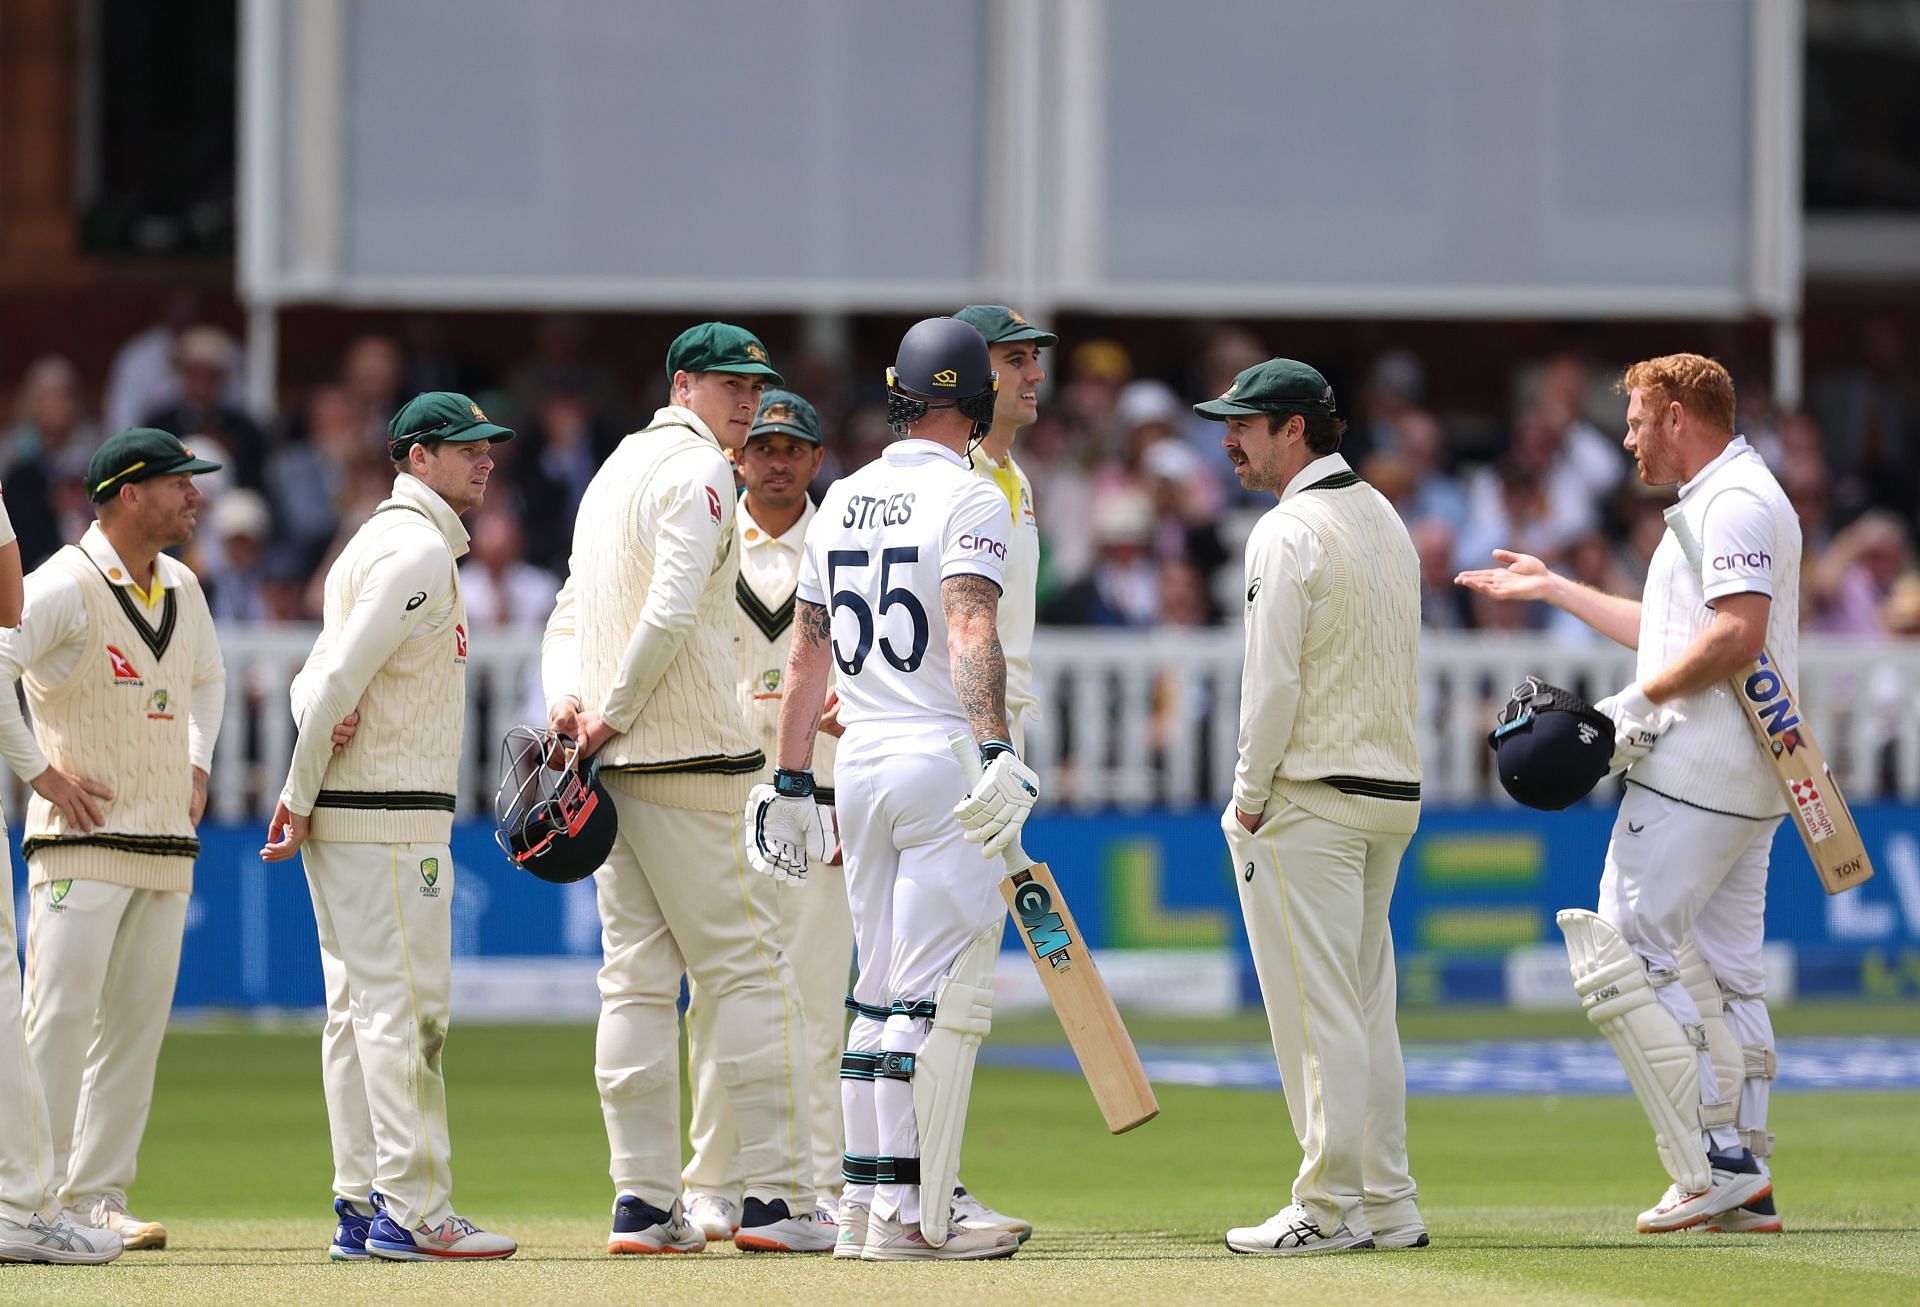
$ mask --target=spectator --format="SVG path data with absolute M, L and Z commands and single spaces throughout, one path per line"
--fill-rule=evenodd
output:
M 1884 636 L 1887 632 L 1883 611 L 1898 579 L 1912 564 L 1909 526 L 1897 515 L 1885 510 L 1873 510 L 1835 534 L 1831 548 L 1813 562 L 1807 590 L 1813 601 L 1813 628 L 1823 633 L 1856 636 Z
M 1458 630 L 1466 624 L 1466 612 L 1463 598 L 1467 591 L 1454 583 L 1454 533 L 1441 519 L 1430 517 L 1409 523 L 1409 530 L 1419 560 L 1422 625 L 1433 630 Z
M 109 370 L 103 414 L 105 427 L 114 432 L 140 424 L 146 414 L 173 408 L 181 398 L 181 386 L 175 363 L 176 336 L 201 318 L 198 298 L 192 290 L 180 287 L 169 296 L 163 319 L 130 337 L 115 354 Z M 238 353 L 222 398 L 230 407 L 246 409 L 243 382 L 244 360 Z
M 306 440 L 283 446 L 270 456 L 267 475 L 275 515 L 280 527 L 277 555 L 286 557 L 302 576 L 316 567 L 339 530 L 350 469 L 358 463 L 383 454 L 386 442 L 370 440 L 364 406 L 346 389 L 334 384 L 317 387 L 308 398 L 305 414 Z
M 470 520 L 471 548 L 459 568 L 461 590 L 473 630 L 543 630 L 561 585 L 554 573 L 527 562 L 524 531 L 514 515 L 494 505 L 477 512 Z
M 1414 410 L 1401 415 L 1394 429 L 1396 449 L 1410 483 L 1402 515 L 1409 526 L 1429 520 L 1438 520 L 1455 536 L 1466 526 L 1466 495 L 1445 465 L 1447 456 L 1445 432 L 1437 419 L 1423 410 Z
M 1596 529 L 1574 542 L 1567 553 L 1564 565 L 1566 575 L 1575 582 L 1611 595 L 1636 594 L 1643 588 L 1630 580 L 1606 534 Z M 1544 630 L 1553 639 L 1566 644 L 1603 645 L 1607 640 L 1591 627 L 1556 607 L 1547 612 Z
M 388 425 L 404 399 L 404 356 L 396 342 L 386 336 L 368 335 L 353 340 L 343 356 L 339 374 L 340 383 L 363 412 L 369 442 L 384 446 Z
M 1021 438 L 1020 462 L 1032 483 L 1039 514 L 1042 554 L 1039 594 L 1040 607 L 1044 609 L 1057 592 L 1090 574 L 1094 557 L 1093 544 L 1085 525 L 1090 519 L 1094 492 L 1091 474 L 1073 448 L 1070 430 L 1058 414 L 1044 412 Z
M 1160 561 L 1190 564 L 1203 578 L 1213 575 L 1228 559 L 1215 522 L 1218 506 L 1207 502 L 1201 460 L 1191 447 L 1174 435 L 1170 426 L 1165 437 L 1148 445 L 1141 457 L 1140 476 L 1155 508 L 1153 554 Z
M 1151 554 L 1154 524 L 1154 507 L 1144 493 L 1136 490 L 1124 490 L 1103 496 L 1095 505 L 1092 528 L 1098 554 L 1090 576 L 1060 592 L 1044 615 L 1047 623 L 1080 626 L 1151 626 L 1157 618 L 1160 582 Z
M 182 330 L 175 342 L 175 361 L 181 387 L 177 404 L 150 412 L 142 424 L 173 433 L 191 444 L 195 437 L 211 436 L 221 444 L 231 462 L 224 464 L 235 482 L 250 489 L 264 492 L 267 445 L 264 433 L 243 410 L 229 404 L 224 397 L 239 358 L 238 346 L 226 333 L 217 327 L 201 325 Z
M 1481 469 L 1470 484 L 1468 526 L 1457 539 L 1455 571 L 1489 566 L 1495 548 L 1530 554 L 1555 562 L 1575 535 L 1552 518 L 1546 494 L 1534 463 L 1516 452 L 1494 467 Z M 1531 610 L 1532 605 L 1519 605 L 1523 612 Z M 1497 613 L 1500 604 L 1489 606 Z
M 1111 339 L 1100 338 L 1081 342 L 1069 352 L 1068 380 L 1061 395 L 1061 410 L 1079 438 L 1104 455 L 1113 449 L 1118 420 L 1116 412 L 1121 392 L 1133 374 L 1132 358 L 1124 346 Z
M 7 503 L 18 538 L 24 567 L 30 571 L 64 544 L 77 539 L 93 516 L 83 483 L 88 464 L 101 439 L 97 430 L 84 416 L 80 400 L 78 372 L 65 357 L 47 355 L 30 364 L 19 385 L 18 421 L 0 449 L 0 479 L 8 490 Z
M 1912 449 L 1920 422 L 1920 409 L 1911 375 L 1908 346 L 1898 323 L 1890 317 L 1875 317 L 1862 324 L 1858 348 L 1848 366 L 1817 379 L 1809 389 L 1809 407 L 1829 440 L 1829 451 L 1836 478 L 1836 507 L 1846 517 L 1871 504 L 1911 509 L 1916 461 Z
M 536 395 L 527 448 L 514 451 L 507 478 L 517 493 L 527 527 L 527 555 L 538 565 L 561 573 L 566 570 L 576 513 L 585 488 L 602 461 L 618 442 L 620 435 L 598 418 L 588 378 L 584 373 L 552 371 Z
M 1360 397 L 1361 420 L 1350 429 L 1342 444 L 1342 453 L 1354 467 L 1376 452 L 1398 452 L 1401 426 L 1410 418 L 1432 419 L 1423 407 L 1426 385 L 1426 370 L 1419 358 L 1410 351 L 1398 348 L 1385 351 L 1374 360 Z
M 253 622 L 269 620 L 273 610 L 267 599 L 267 548 L 273 534 L 267 500 L 255 491 L 237 487 L 222 494 L 209 514 L 215 548 L 207 552 L 207 564 L 201 575 L 211 611 L 216 622 Z

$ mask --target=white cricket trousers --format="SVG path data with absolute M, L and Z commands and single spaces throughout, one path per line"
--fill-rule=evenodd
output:
M 442 1055 L 450 1024 L 451 908 L 455 887 L 455 867 L 445 844 L 345 842 L 307 839 L 301 851 L 314 907 L 327 1005 L 321 1048 L 323 1079 L 333 1151 L 335 1194 L 364 1206 L 376 1191 L 402 1228 L 438 1224 L 452 1213 L 450 1145 Z
M 741 813 L 685 809 L 655 803 L 612 789 L 620 834 L 607 863 L 594 873 L 605 957 L 597 979 L 602 1003 L 596 1043 L 596 1075 L 609 1141 L 614 1189 L 668 1210 L 681 1193 L 681 1148 L 678 998 L 682 974 L 691 978 L 712 1008 L 711 1063 L 728 1101 L 738 1142 L 737 1171 L 745 1197 L 785 1201 L 796 1215 L 813 1210 L 814 1186 L 806 1159 L 806 1033 L 791 966 L 780 948 L 772 897 L 780 886 L 745 866 Z
M 1598 914 L 1617 929 L 1646 966 L 1663 1006 L 1686 1028 L 1702 1022 L 1695 999 L 1678 979 L 1675 951 L 1689 935 L 1720 986 L 1727 1028 L 1745 1049 L 1773 1053 L 1775 1038 L 1766 1001 L 1762 947 L 1767 878 L 1773 841 L 1783 818 L 1756 820 L 1708 811 L 1628 783 L 1612 832 L 1599 891 Z M 1748 1074 L 1740 1088 L 1735 1121 L 1740 1130 L 1766 1131 L 1771 1080 Z M 1718 1102 L 1730 1094 L 1733 1086 L 1720 1086 L 1708 1053 L 1699 1053 L 1702 1101 Z
M 1417 1219 L 1416 1190 L 1407 1159 L 1404 1068 L 1396 1021 L 1396 973 L 1387 913 L 1410 834 L 1349 828 L 1277 798 L 1270 801 L 1256 833 L 1245 832 L 1230 807 L 1222 821 L 1292 1125 L 1304 1157 L 1291 1194 L 1323 1227 L 1345 1222 L 1354 1230 L 1391 1228 Z
M 101 881 L 66 879 L 41 883 L 31 891 L 27 955 L 25 1040 L 45 1096 L 54 1153 L 54 1186 L 61 1206 L 72 1208 L 109 1194 L 124 1197 L 135 1179 L 139 1148 L 150 1109 L 155 1071 L 173 998 L 189 897 L 187 893 L 134 889 Z
M 776 885 L 770 899 L 777 916 L 774 934 L 792 967 L 805 1031 L 804 1044 L 807 1079 L 807 1152 L 816 1204 L 832 1209 L 839 1193 L 844 1145 L 839 1080 L 846 1025 L 846 1004 L 853 953 L 853 933 L 844 866 L 813 862 L 804 883 Z M 692 1156 L 681 1178 L 689 1193 L 712 1194 L 737 1202 L 742 1188 L 737 1161 L 738 1135 L 714 1055 L 714 1006 L 696 982 L 689 982 L 688 1057 L 693 1096 L 690 1131 Z M 829 846 L 834 838 L 829 809 Z
M 947 745 L 945 724 L 917 727 L 888 723 L 849 727 L 835 761 L 836 796 L 859 965 L 854 997 L 862 1009 L 851 1022 L 847 1047 L 854 1053 L 919 1053 L 933 1021 L 909 1014 L 913 1004 L 930 1003 L 966 944 L 1006 915 L 998 887 L 1005 865 L 966 840 L 952 811 L 971 787 Z M 847 1197 L 889 1218 L 911 1223 L 920 1221 L 920 1186 L 887 1180 L 894 1159 L 919 1158 L 919 1137 L 909 1081 L 847 1077 L 841 1082 L 847 1147 Z
M 14 918 L 15 913 L 11 858 L 0 848 L 6 871 L 0 882 L 0 1012 L 0 1218 L 23 1225 L 36 1213 L 50 1218 L 59 1210 L 51 1127 L 42 1090 L 30 1057 L 23 1024 L 21 978 Z M 0 825 L 0 839 L 4 839 L 4 825 Z

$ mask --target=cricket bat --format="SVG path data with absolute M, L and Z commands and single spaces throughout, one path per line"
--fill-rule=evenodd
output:
M 1764 649 L 1757 660 L 1729 681 L 1785 796 L 1796 827 L 1827 894 L 1838 894 L 1867 882 L 1875 873 L 1857 826 L 1823 752 L 1803 718 L 1797 698 Z M 1702 575 L 1702 548 L 1677 504 L 1665 510 L 1666 520 L 1696 576 Z
M 1024 943 L 1111 1134 L 1121 1134 L 1149 1121 L 1159 1113 L 1158 1103 L 1133 1043 L 1049 867 L 1028 857 L 1017 841 L 1004 853 L 1008 874 L 1000 885 Z M 957 730 L 948 736 L 951 749 L 971 784 L 983 772 L 973 740 Z

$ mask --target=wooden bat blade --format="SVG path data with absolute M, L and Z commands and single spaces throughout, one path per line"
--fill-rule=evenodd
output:
M 1022 938 L 1111 1134 L 1121 1134 L 1153 1119 L 1160 1112 L 1157 1100 L 1130 1036 L 1047 864 L 1036 863 L 1002 880 L 1001 887 Z

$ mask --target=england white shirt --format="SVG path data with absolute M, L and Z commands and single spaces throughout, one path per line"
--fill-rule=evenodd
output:
M 965 717 L 953 685 L 940 583 L 951 577 L 976 574 L 1002 586 L 1012 532 L 1011 512 L 1004 494 L 968 470 L 959 455 L 931 441 L 911 439 L 894 442 L 881 457 L 831 486 L 808 531 L 797 589 L 799 600 L 828 607 L 842 723 L 850 728 L 874 721 L 965 727 Z
M 1797 654 L 1799 577 L 1802 542 L 1797 514 L 1761 458 L 1743 438 L 1735 437 L 1724 451 L 1680 488 L 1679 507 L 1702 548 L 1702 570 L 1694 572 L 1671 531 L 1664 535 L 1652 558 L 1643 595 L 1636 674 L 1643 681 L 1673 663 L 1713 620 L 1711 601 L 1737 593 L 1763 593 L 1772 599 L 1764 642 L 1770 661 L 1798 694 Z M 1651 754 L 1628 770 L 1628 781 L 1697 807 L 1756 820 L 1785 814 L 1786 805 L 1772 770 L 1758 744 L 1731 683 L 1723 683 L 1673 702 L 1683 718 L 1662 736 Z

